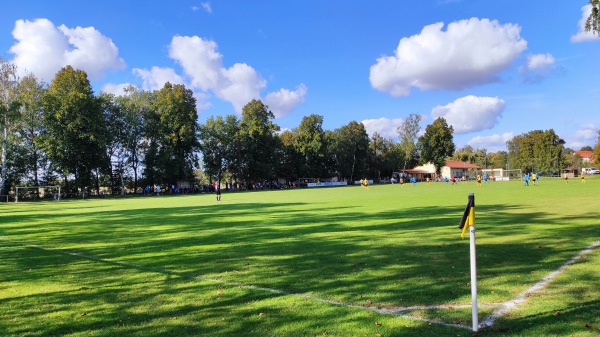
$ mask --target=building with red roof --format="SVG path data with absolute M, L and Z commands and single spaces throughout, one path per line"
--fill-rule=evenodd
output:
M 476 176 L 476 171 L 481 170 L 480 166 L 466 162 L 453 160 L 448 160 L 442 168 L 439 177 L 442 178 L 449 178 L 453 177 L 458 178 L 466 177 L 468 179 Z M 412 177 L 415 177 L 419 180 L 424 180 L 427 178 L 434 179 L 438 177 L 435 171 L 435 166 L 431 163 L 427 163 L 427 164 L 402 171 L 406 174 Z
M 575 151 L 574 153 L 575 155 L 579 155 L 582 158 L 582 162 L 585 164 L 590 164 L 594 163 L 593 153 L 594 152 L 585 150 L 586 151 Z

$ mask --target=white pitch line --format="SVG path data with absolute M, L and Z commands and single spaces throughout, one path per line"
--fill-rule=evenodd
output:
M 410 316 L 402 313 L 411 311 L 424 310 L 445 309 L 470 308 L 470 305 L 442 305 L 420 306 L 389 308 L 384 308 L 369 306 L 361 306 L 308 295 L 295 293 L 291 293 L 281 290 L 214 279 L 187 273 L 177 272 L 161 268 L 149 267 L 113 260 L 105 259 L 90 255 L 66 251 L 61 249 L 45 247 L 38 245 L 28 244 L 15 241 L 0 237 L 0 240 L 12 242 L 24 247 L 29 247 L 76 257 L 94 261 L 147 271 L 178 276 L 191 279 L 195 279 L 218 284 L 228 285 L 250 290 L 257 290 L 283 296 L 291 296 L 343 307 L 370 311 L 388 315 L 392 315 L 410 320 L 418 321 L 445 326 L 471 330 L 470 326 L 443 322 L 424 318 Z
M 47 251 L 51 251 L 95 261 L 148 271 L 172 275 L 209 282 L 239 287 L 245 289 L 262 291 L 285 296 L 292 296 L 316 301 L 344 307 L 371 311 L 383 314 L 393 315 L 407 319 L 458 328 L 471 330 L 470 326 L 448 323 L 411 316 L 402 313 L 411 311 L 424 310 L 467 308 L 472 307 L 469 305 L 458 305 L 460 306 L 446 305 L 416 306 L 409 307 L 387 308 L 371 307 L 355 305 L 307 295 L 287 292 L 281 290 L 214 279 L 187 273 L 176 272 L 161 268 L 142 266 L 119 261 L 110 260 L 88 255 L 35 245 L 20 243 L 0 237 L 3 241 L 10 241 L 17 244 Z M 532 286 L 512 300 L 501 305 L 482 321 L 479 325 L 480 329 L 493 326 L 496 320 L 526 301 L 526 294 L 531 294 L 540 291 L 566 268 L 582 258 L 600 245 L 600 240 L 593 243 L 573 258 Z M 485 306 L 493 308 L 497 306 Z
M 547 286 L 553 279 L 564 271 L 568 267 L 584 257 L 585 255 L 589 253 L 600 245 L 600 240 L 593 243 L 557 269 L 546 276 L 512 300 L 504 303 L 499 308 L 494 311 L 479 324 L 479 329 L 493 326 L 495 320 L 503 316 L 510 311 L 514 309 L 519 305 L 526 301 L 527 294 L 532 294 L 541 290 Z

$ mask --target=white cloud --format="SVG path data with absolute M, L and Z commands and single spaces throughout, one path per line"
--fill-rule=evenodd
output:
M 62 67 L 69 65 L 76 69 L 84 70 L 88 75 L 90 79 L 100 79 L 107 70 L 124 68 L 125 62 L 118 55 L 118 49 L 112 41 L 93 27 L 84 27 L 69 28 L 64 25 L 57 27 L 47 19 L 42 18 L 31 21 L 27 20 L 16 20 L 12 35 L 17 41 L 9 50 L 14 56 L 13 62 L 22 74 L 32 73 L 42 80 L 49 82 Z
M 192 93 L 196 100 L 196 106 L 198 110 L 205 110 L 211 107 L 212 105 L 210 101 L 210 95 L 206 93 L 202 92 L 196 92 Z
M 202 2 L 201 5 L 204 10 L 209 14 L 212 14 L 212 8 L 210 3 L 208 2 Z
M 485 148 L 488 152 L 506 151 L 506 142 L 514 138 L 514 132 L 507 132 L 502 134 L 496 134 L 488 136 L 478 136 L 473 138 L 466 143 L 474 148 L 482 149 Z
M 537 83 L 541 81 L 550 76 L 558 70 L 555 58 L 550 54 L 533 54 L 527 56 L 527 60 L 526 64 L 518 69 L 523 74 L 525 82 L 530 83 Z
M 266 87 L 266 81 L 251 67 L 244 63 L 235 63 L 232 67 L 225 69 L 226 68 L 221 69 L 222 78 L 221 76 L 220 86 L 212 89 L 218 97 L 230 102 L 236 111 L 241 112 L 243 107 L 253 99 L 260 98 L 260 91 Z
M 265 104 L 267 104 L 272 112 L 273 112 L 276 118 L 280 118 L 285 116 L 289 114 L 296 106 L 304 102 L 305 97 L 307 93 L 307 89 L 305 85 L 301 83 L 296 89 L 292 91 L 283 88 L 276 92 L 272 92 L 268 94 L 265 98 Z
M 216 51 L 218 45 L 213 41 L 206 41 L 196 36 L 190 37 L 174 36 L 169 49 L 169 56 L 179 62 L 183 68 L 185 73 L 191 78 L 191 85 L 205 91 L 219 86 L 222 74 L 221 73 L 222 64 L 221 63 L 222 55 Z
M 553 66 L 556 62 L 554 58 L 551 54 L 534 54 L 527 56 L 527 64 L 526 69 L 535 71 L 547 69 Z
M 586 125 L 582 125 L 580 129 L 576 132 L 576 136 L 579 140 L 584 141 L 589 141 L 595 143 L 595 140 L 596 142 L 598 136 L 598 132 L 600 129 L 597 125 L 593 124 L 584 124 Z
M 438 23 L 426 26 L 422 30 L 420 34 L 401 39 L 394 56 L 380 57 L 370 70 L 370 82 L 374 88 L 395 96 L 409 96 L 411 86 L 424 90 L 442 89 L 457 90 L 476 85 L 497 81 L 499 72 L 508 68 L 527 46 L 527 42 L 520 37 L 520 26 L 513 24 L 501 24 L 494 20 L 472 18 L 450 23 L 446 31 L 442 31 L 444 23 Z
M 205 91 L 212 90 L 216 96 L 231 103 L 239 114 L 244 105 L 253 99 L 260 99 L 260 92 L 266 85 L 266 81 L 251 67 L 246 64 L 238 63 L 229 68 L 225 68 L 222 63 L 223 56 L 217 51 L 217 44 L 213 41 L 203 39 L 197 36 L 174 36 L 169 49 L 169 56 L 181 65 L 185 73 L 190 79 L 192 87 Z
M 452 102 L 444 106 L 437 106 L 431 110 L 433 118 L 441 117 L 445 118 L 448 124 L 452 126 L 457 134 L 479 131 L 493 128 L 497 123 L 503 112 L 505 107 L 505 101 L 496 97 L 481 97 L 471 95 L 459 98 Z
M 394 139 L 398 137 L 396 130 L 399 126 L 401 126 L 404 120 L 399 118 L 390 119 L 381 117 L 383 118 L 362 120 L 362 122 L 367 132 L 371 137 L 377 131 L 382 137 L 386 138 L 390 138 Z
M 585 23 L 587 19 L 591 13 L 592 9 L 591 5 L 587 4 L 581 8 L 582 16 L 578 23 L 579 31 L 575 35 L 571 36 L 571 42 L 576 43 L 595 40 L 600 40 L 600 34 L 596 33 L 595 35 L 594 33 L 585 31 Z
M 129 83 L 115 84 L 111 83 L 107 83 L 101 88 L 101 92 L 109 93 L 114 95 L 117 96 L 121 96 L 125 95 L 125 89 L 132 85 Z
M 151 70 L 135 68 L 131 71 L 143 80 L 142 89 L 151 91 L 152 90 L 158 90 L 163 88 L 164 84 L 168 82 L 172 84 L 185 84 L 183 78 L 176 73 L 172 68 L 164 68 L 153 66 Z
M 266 87 L 267 83 L 254 68 L 244 63 L 236 63 L 228 68 L 224 67 L 222 61 L 223 56 L 217 51 L 218 45 L 213 41 L 205 40 L 197 36 L 174 36 L 169 49 L 169 56 L 181 65 L 185 74 L 189 77 L 191 87 L 207 92 L 211 91 L 219 98 L 231 103 L 237 112 L 241 113 L 243 107 L 253 99 L 260 99 L 262 90 Z M 280 117 L 288 113 L 299 104 L 303 102 L 307 90 L 305 85 L 301 85 L 293 91 L 282 89 L 278 92 L 267 94 L 267 99 L 278 112 Z

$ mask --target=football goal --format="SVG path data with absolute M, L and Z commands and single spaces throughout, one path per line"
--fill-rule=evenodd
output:
M 61 186 L 16 186 L 15 189 L 15 203 L 19 202 L 19 200 L 24 201 L 30 201 L 53 200 L 60 201 L 61 190 Z
M 498 168 L 500 169 L 482 169 L 481 172 L 482 175 L 487 175 L 492 180 L 498 181 L 521 180 L 523 179 L 522 170 L 520 169 L 513 169 L 509 170 Z

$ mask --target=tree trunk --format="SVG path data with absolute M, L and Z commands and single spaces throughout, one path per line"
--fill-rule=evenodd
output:
M 65 192 L 68 198 L 68 193 L 71 193 L 67 175 L 63 170 L 63 177 L 65 185 Z
M 132 168 L 134 172 L 134 183 L 133 188 L 134 194 L 136 193 L 137 189 L 137 183 L 138 179 L 137 174 L 137 156 L 134 152 L 133 154 L 132 163 Z
M 124 173 L 123 171 L 124 164 L 121 162 L 119 162 L 119 172 L 120 176 L 121 190 L 121 196 L 124 196 L 125 194 L 124 178 L 123 177 Z
M 100 192 L 99 179 L 99 169 L 96 169 L 95 176 L 94 175 L 95 180 L 95 184 L 97 195 L 98 196 L 100 196 Z
M 350 179 L 352 183 L 354 180 L 353 176 L 354 172 L 355 165 L 356 159 L 356 155 L 354 152 L 353 157 L 352 166 L 351 170 L 351 174 Z
M 5 122 L 4 129 L 4 133 L 2 141 L 2 146 L 1 157 L 0 159 L 2 162 L 0 181 L 0 195 L 4 193 L 5 185 L 7 174 L 6 170 L 7 168 L 6 159 L 7 155 L 8 137 L 8 127 Z
M 38 168 L 39 170 L 38 163 L 38 157 L 37 150 L 34 146 L 33 161 L 34 184 L 39 187 L 39 181 Z

